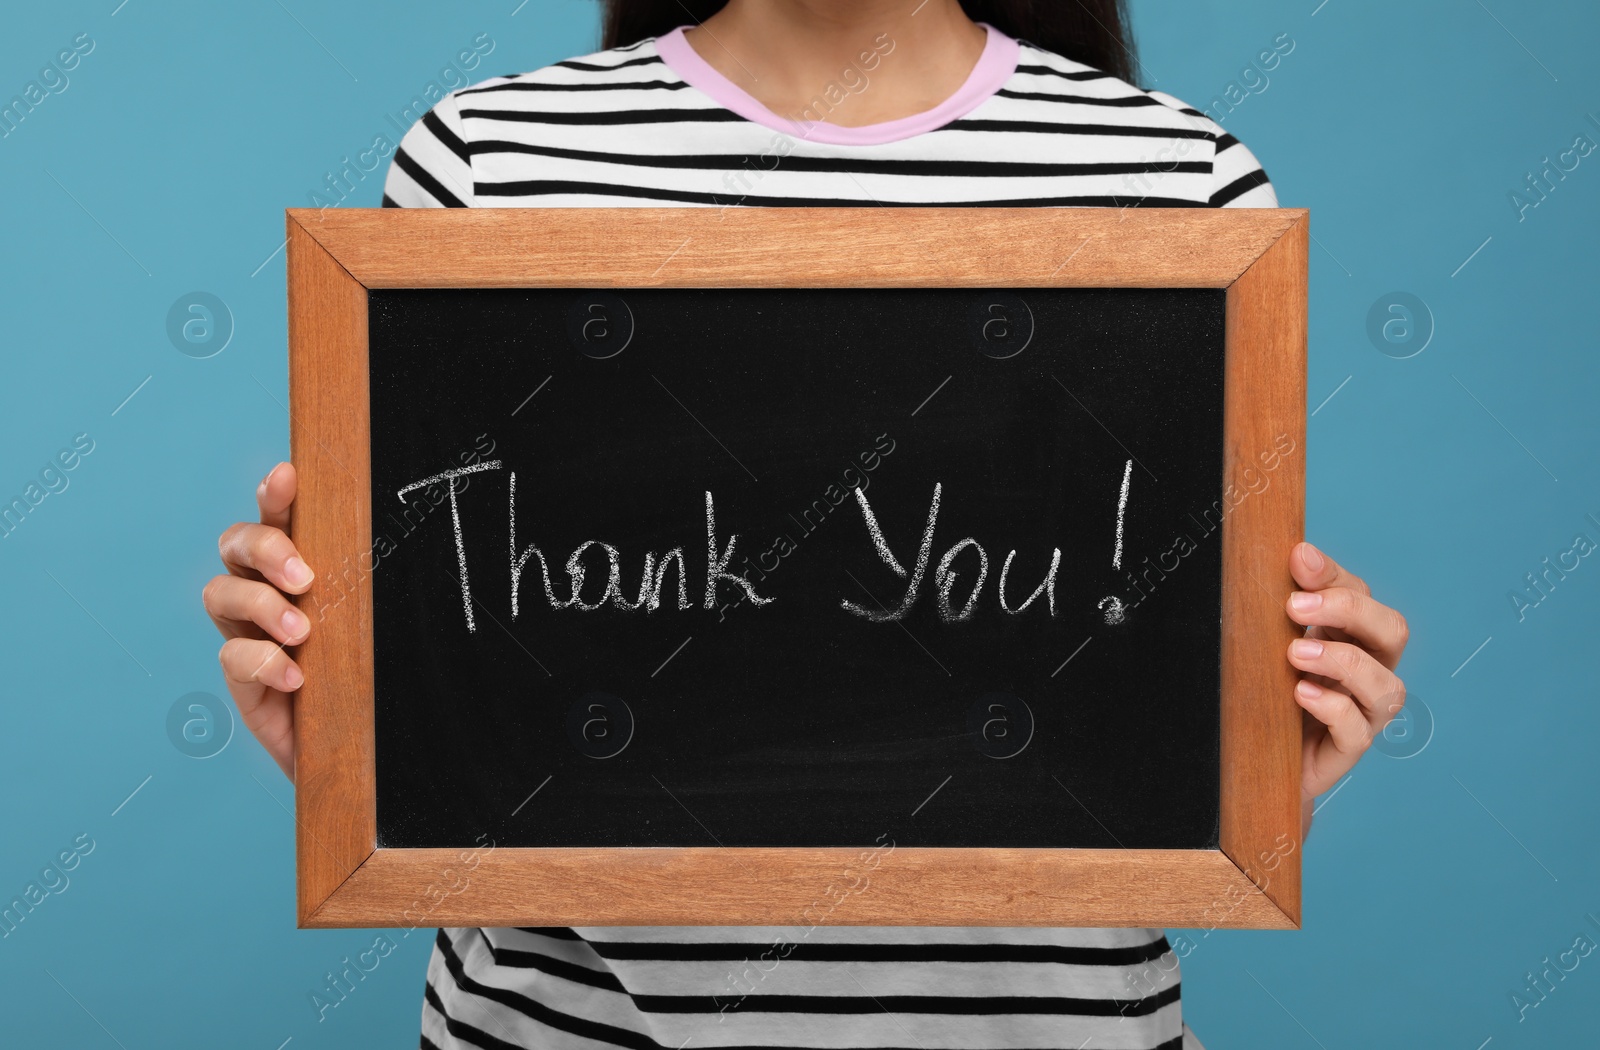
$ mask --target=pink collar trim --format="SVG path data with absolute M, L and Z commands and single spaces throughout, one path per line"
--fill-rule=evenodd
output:
M 962 117 L 993 95 L 1015 73 L 1020 48 L 1018 41 L 985 22 L 981 22 L 987 33 L 986 45 L 969 76 L 955 93 L 931 109 L 901 119 L 854 127 L 819 121 L 808 124 L 779 116 L 708 64 L 684 38 L 685 24 L 655 39 L 655 48 L 662 61 L 687 83 L 710 97 L 717 104 L 753 122 L 812 142 L 861 146 L 891 142 L 934 130 Z

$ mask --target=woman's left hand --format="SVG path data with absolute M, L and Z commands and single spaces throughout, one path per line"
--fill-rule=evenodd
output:
M 1290 551 L 1290 571 L 1301 589 L 1292 593 L 1286 603 L 1287 614 L 1297 623 L 1309 626 L 1305 636 L 1289 644 L 1288 661 L 1304 674 L 1295 687 L 1295 698 L 1308 717 L 1303 718 L 1302 800 L 1302 840 L 1310 825 L 1314 799 L 1330 788 L 1353 767 L 1388 722 L 1400 711 L 1405 699 L 1405 685 L 1394 672 L 1409 638 L 1406 620 L 1399 612 L 1373 599 L 1368 584 L 1304 541 Z

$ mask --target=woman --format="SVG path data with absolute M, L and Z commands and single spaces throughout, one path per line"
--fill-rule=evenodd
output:
M 1132 85 L 1134 61 L 1117 0 L 687 0 L 606 0 L 604 50 L 525 74 L 494 78 L 447 95 L 404 138 L 387 176 L 385 207 L 956 205 L 1276 207 L 1275 192 L 1251 152 L 1215 123 L 1176 99 Z M 441 929 L 428 970 L 421 1039 L 423 1047 L 710 1046 L 863 1047 L 1198 1047 L 1182 1020 L 1177 959 L 1159 930 L 940 928 L 615 928 Z M 1403 617 L 1373 600 L 1362 581 L 1304 542 L 1291 553 L 1288 616 L 1310 628 L 1285 656 L 1304 675 L 1294 691 L 1305 717 L 1302 830 L 1309 826 L 1312 800 L 1344 775 L 1399 707 L 1404 687 L 1393 671 L 1408 638 Z M 220 660 L 245 723 L 292 778 L 294 749 L 291 695 L 304 679 L 281 645 L 304 641 L 311 625 L 283 596 L 306 592 L 314 577 L 284 533 L 297 483 L 293 466 L 280 463 L 257 488 L 261 522 L 231 526 L 219 542 L 228 573 L 207 585 L 204 604 L 226 638 Z

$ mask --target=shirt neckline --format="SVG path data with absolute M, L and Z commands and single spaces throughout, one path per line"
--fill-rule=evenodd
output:
M 987 32 L 985 47 L 970 74 L 956 92 L 931 109 L 894 120 L 853 127 L 822 121 L 804 123 L 779 116 L 707 63 L 684 38 L 685 24 L 655 39 L 656 54 L 676 75 L 726 109 L 754 123 L 813 142 L 859 146 L 892 142 L 937 129 L 969 113 L 996 92 L 1015 73 L 1020 48 L 1018 41 L 986 22 L 979 22 Z

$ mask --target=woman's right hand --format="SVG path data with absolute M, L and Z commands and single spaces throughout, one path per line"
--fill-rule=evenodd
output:
M 302 643 L 310 633 L 310 620 L 285 595 L 304 593 L 315 577 L 285 532 L 298 483 L 294 466 L 285 461 L 274 467 L 256 489 L 260 523 L 239 522 L 226 529 L 219 539 L 219 550 L 227 573 L 209 580 L 202 592 L 203 605 L 225 640 L 218 655 L 229 691 L 246 726 L 293 781 L 295 751 L 292 694 L 303 685 L 303 673 L 283 647 Z

